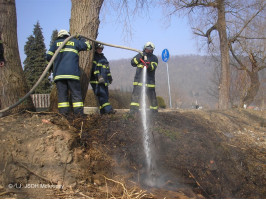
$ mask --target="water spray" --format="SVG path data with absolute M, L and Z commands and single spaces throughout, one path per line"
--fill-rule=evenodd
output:
M 141 113 L 142 118 L 143 130 L 143 142 L 146 159 L 147 169 L 147 178 L 145 181 L 147 185 L 151 186 L 155 184 L 153 180 L 153 176 L 154 164 L 152 161 L 150 142 L 149 130 L 147 121 L 146 102 L 146 92 L 145 94 L 146 86 L 147 66 L 146 62 L 147 60 L 147 56 L 144 56 L 144 60 L 141 59 L 141 62 L 144 64 L 143 73 L 142 102 Z M 3 117 L 5 112 L 6 112 L 14 108 L 20 104 L 30 96 L 38 86 L 45 77 L 47 73 L 50 69 L 55 59 L 59 53 L 60 51 L 69 40 L 80 35 L 76 34 L 65 39 L 61 45 L 58 48 L 50 61 L 47 66 L 38 80 L 28 93 L 18 101 L 14 104 L 4 109 L 0 110 L 0 117 Z M 135 49 L 118 45 L 111 44 L 98 41 L 88 37 L 82 36 L 80 37 L 82 37 L 93 42 L 99 43 L 107 46 L 124 49 L 137 52 L 142 54 L 142 51 Z
M 146 184 L 150 186 L 152 186 L 155 184 L 153 180 L 153 176 L 154 164 L 152 161 L 151 147 L 150 144 L 150 136 L 148 124 L 147 119 L 146 100 L 146 87 L 147 67 L 147 57 L 145 54 L 144 59 L 145 60 L 140 59 L 144 66 L 142 71 L 143 71 L 142 77 L 142 81 L 141 100 L 141 116 L 143 128 L 143 143 L 147 168 L 146 166 L 147 173 L 147 177 L 145 181 Z

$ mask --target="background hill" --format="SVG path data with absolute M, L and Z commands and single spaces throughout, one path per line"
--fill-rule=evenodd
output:
M 215 62 L 211 58 L 207 56 L 191 55 L 180 55 L 171 57 L 168 62 L 170 78 L 170 83 L 172 99 L 172 104 L 174 108 L 190 108 L 194 105 L 196 101 L 201 105 L 205 107 L 214 108 L 216 100 L 206 93 L 212 83 L 210 81 L 214 71 L 215 67 Z M 123 91 L 132 92 L 133 87 L 132 84 L 134 77 L 135 73 L 135 69 L 130 64 L 130 59 L 123 59 L 121 60 L 111 60 L 110 62 L 111 72 L 114 80 L 111 86 L 110 85 L 110 90 L 114 90 L 114 89 Z M 167 78 L 167 73 L 166 62 L 165 64 L 158 55 L 159 62 L 158 67 L 156 73 L 156 88 L 157 96 L 160 96 L 164 98 L 167 105 L 169 107 L 168 87 Z
M 188 55 L 179 55 L 170 57 L 168 63 L 170 78 L 170 83 L 173 108 L 189 109 L 195 107 L 196 102 L 205 109 L 217 109 L 217 100 L 214 96 L 215 94 L 218 98 L 218 78 L 219 64 L 212 56 Z M 130 59 L 121 59 L 119 60 L 110 60 L 110 66 L 112 75 L 114 80 L 112 84 L 109 88 L 110 94 L 110 103 L 120 106 L 114 108 L 129 108 L 131 94 L 133 89 L 132 83 L 135 75 L 135 68 L 130 65 Z M 158 56 L 159 62 L 156 72 L 156 88 L 157 96 L 161 96 L 164 100 L 169 109 L 168 81 L 167 80 L 167 70 L 166 63 L 163 62 L 160 56 Z M 238 73 L 235 68 L 232 68 L 232 76 L 231 97 L 232 105 L 235 106 L 239 104 L 240 97 L 246 89 L 244 85 L 246 80 L 237 78 L 236 73 Z M 260 88 L 251 106 L 265 108 L 265 104 L 266 98 L 265 94 L 266 82 L 266 69 L 259 72 L 260 82 Z M 95 106 L 90 102 L 94 101 L 94 95 L 88 99 L 87 106 Z M 118 101 L 120 97 L 124 100 Z M 87 94 L 92 94 L 91 91 Z M 124 105 L 121 107 L 121 102 Z M 241 88 L 239 84 L 242 84 Z

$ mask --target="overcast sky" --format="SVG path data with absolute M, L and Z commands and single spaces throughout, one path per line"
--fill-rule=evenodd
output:
M 163 49 L 168 48 L 170 55 L 199 54 L 194 37 L 185 17 L 182 18 L 174 17 L 170 23 L 163 15 L 163 10 L 158 7 L 147 12 L 143 9 L 139 15 L 135 16 L 131 22 L 132 31 L 132 35 L 130 38 L 128 33 L 123 32 L 123 24 L 118 22 L 117 19 L 118 12 L 111 9 L 102 9 L 100 17 L 101 21 L 97 40 L 108 43 L 130 47 L 137 49 L 142 49 L 144 44 L 148 41 L 154 42 L 155 46 L 154 54 L 161 55 Z M 33 32 L 34 25 L 39 21 L 45 40 L 46 48 L 49 49 L 50 40 L 53 30 L 65 29 L 69 30 L 69 21 L 71 13 L 71 0 L 16 0 L 18 36 L 19 49 L 22 63 L 25 59 L 24 50 L 24 46 L 28 38 Z M 136 53 L 131 51 L 118 49 L 105 46 L 104 53 L 108 60 L 110 60 L 133 57 Z

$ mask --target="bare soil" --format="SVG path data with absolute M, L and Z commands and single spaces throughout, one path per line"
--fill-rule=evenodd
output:
M 154 116 L 148 116 L 149 124 L 150 142 L 152 149 L 153 168 L 149 172 L 146 168 L 145 157 L 142 140 L 142 127 L 139 115 L 131 116 L 126 113 L 102 116 L 95 114 L 85 118 L 67 119 L 57 113 L 35 113 L 27 112 L 0 118 L 0 198 L 141 198 L 266 198 L 266 111 L 236 110 L 222 111 L 182 110 L 167 112 L 160 112 Z M 147 176 L 152 170 L 152 179 L 147 183 Z

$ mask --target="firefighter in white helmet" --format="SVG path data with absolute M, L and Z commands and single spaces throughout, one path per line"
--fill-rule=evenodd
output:
M 146 93 L 148 97 L 150 104 L 150 108 L 151 112 L 156 113 L 158 112 L 158 108 L 155 89 L 155 73 L 158 63 L 158 58 L 153 53 L 155 46 L 152 42 L 148 42 L 144 45 L 143 52 L 136 55 L 131 61 L 131 65 L 136 68 L 136 73 L 134 79 L 133 86 L 133 90 L 131 100 L 130 109 L 130 113 L 136 113 L 139 109 L 139 105 L 140 107 L 139 101 L 141 93 L 141 89 L 143 85 L 142 81 L 143 71 L 143 67 L 147 67 L 146 87 Z
M 80 79 L 79 56 L 79 51 L 91 50 L 92 48 L 88 41 L 83 38 L 78 38 L 73 38 L 69 40 L 66 44 L 60 51 L 60 52 L 55 59 L 53 66 L 53 70 L 54 80 L 56 84 L 58 93 L 58 106 L 59 112 L 67 116 L 70 112 L 70 105 L 68 97 L 68 91 L 72 92 L 71 93 L 73 110 L 75 115 L 84 115 L 83 108 L 83 102 L 81 90 Z M 67 30 L 60 30 L 58 33 L 58 37 L 47 53 L 47 60 L 50 61 L 55 52 L 65 39 L 71 35 Z

